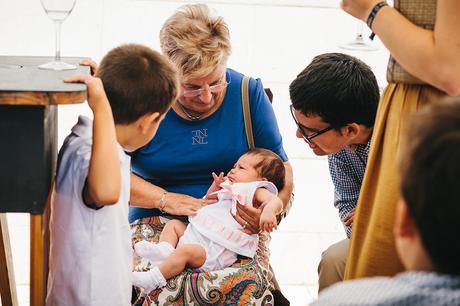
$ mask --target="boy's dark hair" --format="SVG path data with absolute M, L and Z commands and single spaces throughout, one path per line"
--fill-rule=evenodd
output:
M 420 233 L 423 245 L 428 253 L 437 272 L 451 274 L 460 276 L 460 246 L 458 234 L 458 226 L 460 218 L 460 207 L 459 203 L 460 193 L 460 100 L 434 104 L 413 116 L 407 133 L 400 163 L 402 195 Z
M 250 150 L 245 154 L 252 155 L 258 155 L 261 159 L 255 166 L 255 168 L 258 172 L 261 177 L 266 179 L 271 182 L 280 190 L 284 187 L 285 183 L 285 170 L 284 163 L 278 155 L 271 151 L 266 149 L 260 148 L 255 148 Z
M 342 53 L 327 53 L 315 57 L 311 63 L 302 71 L 290 85 L 290 97 L 294 108 L 306 116 L 315 115 L 320 116 L 324 122 L 328 123 L 335 128 L 339 128 L 351 123 L 363 124 L 368 127 L 373 127 L 379 98 L 379 90 L 376 78 L 369 66 L 357 58 Z
M 149 113 L 158 112 L 162 114 L 168 110 L 171 104 L 178 96 L 179 86 L 178 76 L 175 68 L 169 62 L 166 58 L 159 53 L 143 45 L 131 44 L 127 44 L 115 48 L 108 52 L 101 62 L 96 75 L 101 78 L 107 96 L 111 106 L 114 117 L 115 123 L 120 124 L 128 124 L 132 123 L 144 115 Z

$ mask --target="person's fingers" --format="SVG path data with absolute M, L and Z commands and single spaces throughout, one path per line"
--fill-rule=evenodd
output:
M 79 62 L 81 63 L 78 64 L 85 66 L 95 66 L 95 67 L 97 66 L 96 62 L 90 59 L 85 59 Z
M 246 221 L 251 225 L 251 227 L 258 230 L 261 227 L 259 226 L 260 220 L 260 211 L 259 209 L 245 206 L 238 203 L 237 206 L 237 213 Z
M 64 82 L 67 83 L 83 83 L 87 84 L 91 78 L 91 76 L 83 74 L 79 74 L 81 75 L 77 75 L 64 78 Z
M 203 207 L 204 206 L 215 203 L 219 200 L 216 198 L 212 198 L 210 199 L 204 199 L 203 203 Z
M 253 223 L 247 222 L 246 221 L 245 228 L 249 234 L 254 234 L 258 233 L 260 228 L 259 224 L 256 225 L 258 226 L 254 226 Z
M 234 217 L 234 218 L 241 226 L 245 227 L 245 226 L 247 222 L 238 214 L 237 213 Z
M 254 222 L 253 218 L 244 211 L 240 209 L 239 210 L 237 206 L 237 216 L 241 218 L 243 221 L 247 222 L 252 225 L 253 221 Z M 243 222 L 239 222 L 239 223 L 243 225 Z
M 214 180 L 217 180 L 219 178 L 215 172 L 212 172 L 212 176 Z
M 249 222 L 237 214 L 238 215 L 234 216 L 235 220 L 243 227 L 243 230 L 241 230 L 247 234 L 253 234 L 258 232 L 258 228 L 255 229 L 253 225 Z
M 355 212 L 351 213 L 345 218 L 343 222 L 345 226 L 348 226 L 352 224 L 354 217 L 354 213 Z
M 349 219 L 353 217 L 355 213 L 355 209 L 352 209 L 347 215 L 344 219 L 343 222 L 347 222 Z
M 94 61 L 90 59 L 85 59 L 87 60 L 81 60 L 79 64 L 83 66 L 89 66 L 90 68 L 91 75 L 93 75 L 94 76 L 97 70 L 97 63 Z
M 237 210 L 242 214 L 246 216 L 248 216 L 248 218 L 257 218 L 257 217 L 259 214 L 259 210 L 255 208 L 250 207 L 246 205 L 242 205 L 239 203 L 237 203 Z
M 253 234 L 253 232 L 247 228 L 245 228 L 241 230 L 242 232 L 249 235 Z

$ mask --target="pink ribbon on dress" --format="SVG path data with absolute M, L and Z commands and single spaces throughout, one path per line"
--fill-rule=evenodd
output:
M 238 193 L 234 190 L 234 186 L 227 180 L 220 185 L 221 189 L 216 193 L 219 193 L 226 194 L 231 196 L 232 202 L 231 212 L 235 217 L 236 213 L 236 204 L 239 203 L 242 205 L 246 205 L 246 196 L 247 195 Z

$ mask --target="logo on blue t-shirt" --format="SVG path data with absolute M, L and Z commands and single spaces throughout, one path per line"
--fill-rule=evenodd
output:
M 201 144 L 207 144 L 206 137 L 208 136 L 207 133 L 207 129 L 199 129 L 201 130 L 196 130 L 192 131 L 192 145 Z

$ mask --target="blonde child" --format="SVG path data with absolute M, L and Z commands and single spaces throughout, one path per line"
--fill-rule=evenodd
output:
M 168 221 L 163 230 L 158 244 L 142 241 L 134 245 L 137 254 L 150 260 L 155 267 L 148 272 L 133 272 L 133 285 L 143 288 L 147 293 L 166 284 L 166 280 L 181 273 L 186 266 L 201 272 L 219 270 L 229 266 L 237 260 L 237 255 L 241 255 L 251 258 L 255 255 L 258 244 L 258 234 L 249 235 L 244 232 L 244 228 L 234 218 L 237 203 L 245 205 L 252 205 L 261 209 L 260 226 L 261 230 L 270 232 L 277 227 L 277 215 L 282 211 L 283 203 L 277 196 L 277 190 L 282 189 L 284 185 L 285 170 L 282 160 L 274 153 L 265 149 L 253 149 L 241 156 L 225 178 L 222 172 L 219 176 L 213 173 L 214 181 L 204 198 L 219 201 L 202 208 L 195 215 L 190 217 L 188 226 L 177 220 Z
M 88 103 L 94 115 L 94 120 L 81 116 L 62 146 L 59 153 L 50 224 L 51 233 L 50 266 L 46 305 L 85 305 L 130 305 L 131 291 L 132 252 L 128 216 L 128 203 L 130 195 L 130 157 L 123 151 L 132 151 L 147 143 L 154 135 L 164 115 L 178 95 L 178 83 L 176 71 L 159 53 L 140 45 L 123 45 L 112 50 L 103 58 L 96 77 L 83 75 L 67 78 L 65 82 L 82 82 L 87 85 Z

